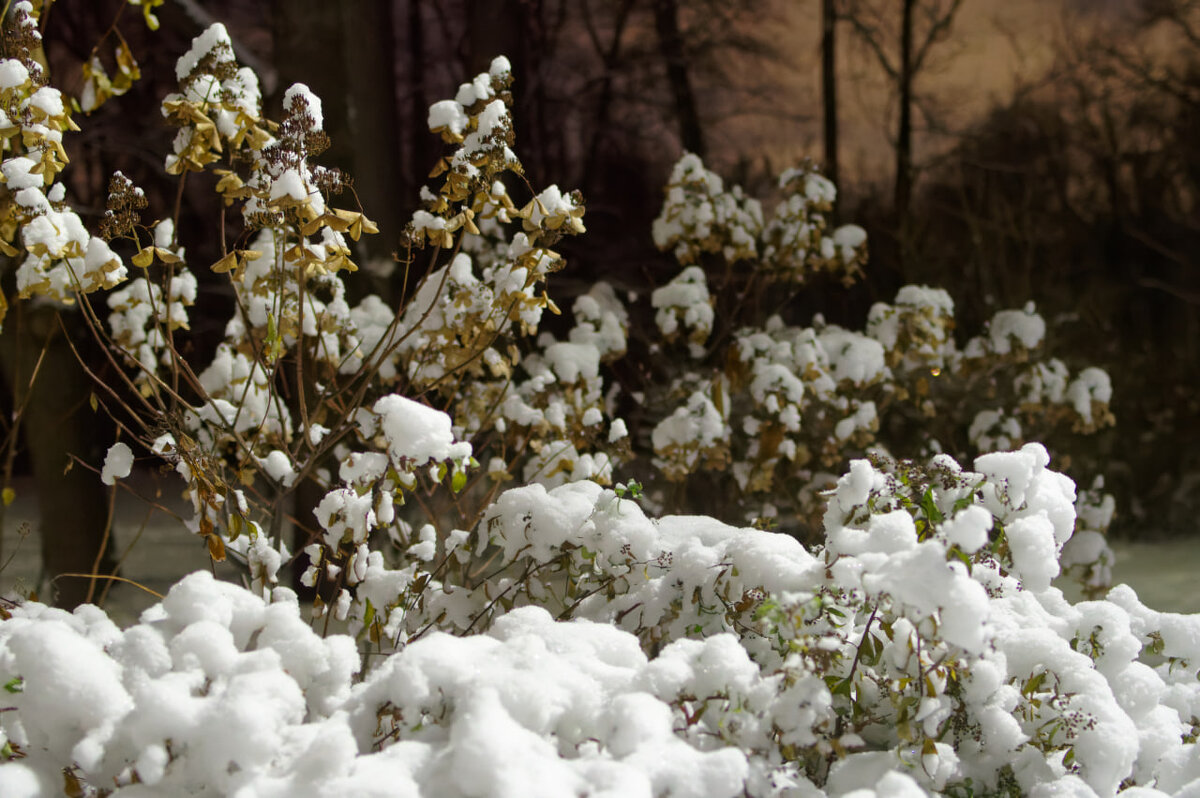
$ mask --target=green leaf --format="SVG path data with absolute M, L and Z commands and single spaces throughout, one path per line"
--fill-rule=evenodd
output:
M 1046 672 L 1042 671 L 1028 680 L 1023 686 L 1022 691 L 1026 696 L 1031 696 L 1037 692 L 1046 677 Z
M 6 691 L 13 694 L 23 692 L 24 688 L 23 681 L 23 677 L 17 676 L 11 679 L 3 686 Z
M 920 506 L 925 513 L 927 518 L 933 523 L 940 523 L 944 520 L 945 516 L 937 506 L 933 496 L 933 490 L 930 486 L 925 491 L 922 497 Z
M 457 470 L 453 473 L 451 487 L 452 491 L 457 494 L 465 488 L 467 481 L 467 475 L 465 471 L 461 470 Z

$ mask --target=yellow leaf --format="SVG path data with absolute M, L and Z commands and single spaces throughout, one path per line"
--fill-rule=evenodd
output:
M 4 506 L 8 506 L 12 504 L 16 497 L 16 493 L 14 489 L 10 487 L 5 487 L 1 493 L 0 491 L 0 499 L 2 499 Z
M 463 225 L 468 232 L 479 236 L 480 232 L 473 220 L 474 214 L 471 209 L 468 208 L 463 210 L 462 214 L 464 219 L 464 223 Z
M 89 393 L 89 404 L 93 412 L 98 412 L 98 398 L 94 392 Z
M 116 62 L 123 72 L 128 72 L 135 81 L 140 76 L 140 71 L 136 60 L 133 55 L 131 50 L 127 44 L 123 41 L 118 43 L 115 52 Z
M 235 191 L 243 187 L 244 183 L 238 175 L 229 171 L 223 170 L 215 170 L 220 177 L 216 186 L 216 191 L 223 194 L 229 191 Z
M 229 272 L 237 267 L 237 251 L 233 250 L 213 264 L 211 268 L 212 272 L 219 274 Z
M 147 27 L 152 31 L 156 31 L 160 28 L 160 23 L 157 17 L 153 12 L 154 8 L 163 4 L 164 0 L 130 0 L 130 5 L 139 5 L 143 8 L 143 13 Z
M 212 560 L 218 562 L 223 562 L 225 559 L 225 545 L 219 536 L 215 534 L 209 534 L 207 537 L 207 546 L 209 554 Z
M 165 263 L 172 264 L 181 262 L 181 260 L 178 256 L 166 249 L 155 247 L 154 251 L 158 258 Z
M 146 247 L 141 250 L 130 259 L 134 265 L 143 268 L 147 268 L 152 263 L 155 247 Z

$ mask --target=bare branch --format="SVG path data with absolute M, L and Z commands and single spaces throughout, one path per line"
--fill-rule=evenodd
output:
M 914 73 L 919 72 L 923 66 L 926 58 L 932 48 L 948 30 L 962 4 L 963 0 L 952 0 L 950 7 L 939 16 L 933 6 L 928 6 L 930 13 L 929 17 L 931 24 L 922 43 L 918 48 L 913 62 L 912 69 Z
M 842 18 L 847 20 L 862 39 L 874 53 L 878 62 L 892 81 L 899 80 L 899 71 L 888 56 L 879 37 L 878 29 L 865 23 L 858 15 L 849 14 Z

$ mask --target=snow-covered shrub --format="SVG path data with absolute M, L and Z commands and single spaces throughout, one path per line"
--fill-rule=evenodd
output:
M 1189 795 L 1200 777 L 1195 738 L 1200 718 L 1200 617 L 1154 612 L 1122 585 L 1104 599 L 1071 605 L 1050 583 L 1075 524 L 1074 485 L 1048 468 L 1045 449 L 1030 444 L 1018 451 L 980 456 L 969 471 L 944 454 L 926 463 L 855 460 L 828 500 L 824 544 L 809 552 L 792 538 L 697 516 L 647 517 L 636 503 L 590 481 L 507 490 L 462 544 L 494 551 L 505 567 L 470 588 L 427 590 L 429 624 L 396 654 L 362 659 L 352 637 L 314 633 L 292 591 L 278 587 L 268 599 L 200 572 L 183 580 L 135 626 L 121 631 L 93 606 L 69 614 L 30 602 L 7 611 L 0 625 L 0 680 L 8 697 L 0 721 L 0 794 L 14 798 L 56 795 L 64 778 L 82 794 L 132 798 L 197 794 L 241 796 L 406 795 L 818 796 L 823 795 Z
M 60 91 L 50 85 L 38 56 L 42 40 L 32 3 L 22 0 L 5 9 L 5 56 L 0 59 L 0 180 L 5 190 L 0 205 L 0 254 L 18 260 L 16 283 L 19 298 L 44 297 L 72 304 L 77 295 L 114 287 L 127 278 L 127 267 L 103 238 L 90 234 L 77 213 L 65 201 L 66 189 L 58 179 L 68 163 L 62 141 L 65 133 L 79 130 Z M 0 322 L 7 311 L 7 301 L 0 297 Z
M 599 365 L 624 353 L 627 318 L 611 289 L 600 283 L 574 303 L 575 326 L 564 341 L 537 332 L 544 311 L 560 312 L 541 286 L 563 261 L 552 247 L 562 236 L 584 232 L 582 198 L 551 185 L 519 205 L 510 190 L 524 187 L 509 114 L 511 69 L 503 57 L 429 112 L 429 126 L 449 147 L 406 230 L 406 268 L 418 274 L 422 257 L 428 271 L 411 297 L 398 309 L 374 294 L 351 306 L 342 276 L 356 271 L 352 242 L 378 231 L 362 210 L 334 204 L 349 180 L 317 162 L 328 145 L 321 101 L 301 83 L 286 90 L 280 122 L 263 117 L 257 76 L 238 63 L 225 29 L 219 23 L 204 31 L 177 63 L 178 90 L 162 101 L 163 118 L 179 129 L 164 167 L 169 174 L 210 171 L 216 174 L 217 212 L 238 217 L 229 229 L 247 229 L 209 269 L 227 277 L 236 307 L 211 363 L 189 363 L 175 340 L 187 332 L 197 284 L 173 220 L 143 225 L 144 195 L 120 173 L 112 178 L 103 236 L 132 250 L 140 275 L 108 296 L 108 339 L 130 367 L 129 382 L 145 397 L 142 446 L 171 463 L 186 483 L 193 511 L 187 528 L 205 539 L 215 560 L 232 556 L 246 565 L 256 589 L 267 595 L 295 550 L 282 525 L 295 490 L 314 483 L 324 495 L 314 508 L 301 508 L 299 545 L 311 564 L 301 580 L 318 591 L 317 615 L 332 601 L 334 618 L 396 631 L 406 613 L 390 614 L 437 583 L 456 544 L 456 527 L 472 527 L 504 481 L 610 480 L 626 434 L 624 424 L 607 413 Z M 397 556 L 385 563 L 379 541 L 398 544 Z M 107 272 L 106 287 L 124 279 L 124 271 Z
M 861 331 L 828 324 L 819 315 L 807 326 L 792 325 L 781 314 L 755 315 L 769 291 L 768 307 L 783 309 L 810 276 L 826 271 L 848 282 L 860 276 L 866 259 L 866 233 L 851 224 L 830 231 L 828 216 L 837 189 L 811 167 L 784 172 L 779 181 L 781 199 L 772 219 L 764 223 L 761 205 L 736 187 L 729 189 L 693 155 L 685 154 L 675 166 L 654 231 L 656 245 L 673 253 L 684 270 L 651 296 L 664 349 L 686 343 L 688 356 L 656 359 L 658 385 L 645 392 L 650 415 L 658 421 L 651 436 L 655 466 L 667 480 L 685 483 L 698 475 L 700 487 L 688 493 L 649 484 L 650 496 L 682 495 L 690 502 L 701 496 L 712 510 L 781 525 L 785 531 L 815 537 L 822 505 L 820 491 L 851 458 L 871 452 L 929 455 L 944 451 L 962 457 L 1047 439 L 1058 428 L 1087 434 L 1112 423 L 1110 381 L 1101 369 L 1086 368 L 1075 374 L 1058 358 L 1042 358 L 1047 325 L 1033 307 L 997 312 L 980 334 L 960 346 L 954 336 L 954 302 L 944 289 L 905 285 L 891 303 L 875 303 Z M 1092 564 L 1108 556 L 1106 547 L 1096 545 Z M 1096 567 L 1087 578 L 1096 586 L 1105 569 Z M 1102 533 L 1106 523 L 1088 528 Z

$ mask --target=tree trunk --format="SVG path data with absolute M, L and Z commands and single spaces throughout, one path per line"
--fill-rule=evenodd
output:
M 836 0 L 822 0 L 822 90 L 825 175 L 836 184 L 838 183 L 838 115 L 836 69 L 836 25 L 837 19 Z
M 6 319 L 0 341 L 0 357 L 10 389 L 14 410 L 24 406 L 21 428 L 31 459 L 41 521 L 41 547 L 44 575 L 54 581 L 54 591 L 42 600 L 54 599 L 57 606 L 71 609 L 89 599 L 89 580 L 76 577 L 54 579 L 64 573 L 90 574 L 99 561 L 98 574 L 112 573 L 111 543 L 99 558 L 108 512 L 108 494 L 97 473 L 71 461 L 72 454 L 91 466 L 101 466 L 104 451 L 96 432 L 108 429 L 102 418 L 92 412 L 87 401 L 93 386 L 79 365 L 58 324 L 56 311 L 49 308 L 32 309 L 29 303 L 17 301 Z M 98 596 L 105 583 L 98 581 L 93 597 Z
M 319 157 L 319 162 L 345 170 L 354 178 L 354 194 L 341 197 L 337 204 L 354 208 L 356 195 L 364 210 L 380 226 L 380 235 L 364 237 L 359 243 L 359 256 L 386 257 L 396 248 L 401 228 L 397 193 L 401 180 L 394 65 L 395 46 L 391 0 L 342 0 L 337 4 L 322 0 L 273 0 L 272 20 L 276 67 L 279 75 L 281 93 L 294 82 L 304 82 L 322 101 L 325 129 L 331 140 L 330 149 Z
M 353 149 L 354 191 L 368 216 L 379 225 L 380 234 L 364 237 L 368 256 L 387 259 L 397 247 L 403 224 L 400 212 L 413 200 L 396 197 L 401 184 L 400 147 L 395 68 L 395 41 L 391 0 L 341 0 L 343 44 L 348 81 L 345 87 L 347 111 L 346 119 L 336 121 L 333 135 L 346 136 Z
M 422 0 L 408 0 L 406 25 L 407 29 L 406 49 L 407 53 L 406 78 L 408 90 L 408 112 L 410 117 L 408 135 L 407 187 L 411 195 L 404 198 L 406 207 L 416 202 L 417 192 L 425 183 L 427 176 L 433 167 L 430 144 L 431 136 L 427 129 L 429 103 L 425 89 L 425 31 L 422 12 Z
M 912 190 L 912 108 L 914 71 L 913 66 L 913 14 L 916 0 L 901 0 L 903 4 L 901 31 L 901 47 L 898 82 L 899 110 L 896 150 L 896 172 L 894 198 L 894 209 L 898 226 L 900 262 L 903 267 L 910 244 L 909 238 L 910 226 L 909 212 Z
M 691 83 L 681 32 L 679 28 L 677 0 L 655 0 L 653 10 L 660 52 L 666 64 L 668 81 L 672 92 L 682 145 L 684 149 L 701 157 L 705 156 L 705 149 L 702 126 L 698 115 L 696 99 Z
M 535 3 L 524 0 L 469 0 L 467 18 L 468 76 L 487 71 L 494 56 L 503 55 L 509 59 L 514 73 L 512 118 L 517 145 L 516 149 L 525 169 L 526 176 L 534 187 L 542 185 L 546 175 L 547 138 L 543 120 L 545 92 L 538 74 L 541 54 L 529 30 L 539 23 L 534 17 L 540 10 Z
M 584 166 L 582 182 L 585 191 L 591 187 L 599 161 L 601 147 L 609 122 L 609 116 L 614 96 L 614 78 L 620 58 L 622 40 L 633 4 L 633 0 L 622 0 L 616 13 L 613 35 L 608 47 L 597 54 L 601 56 L 604 71 L 592 126 L 592 132 Z

